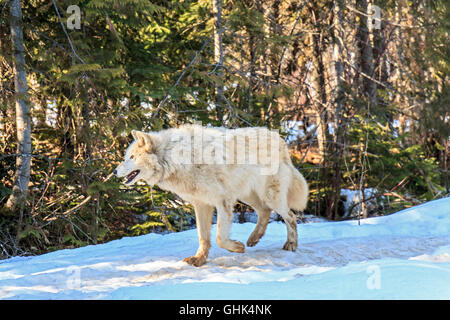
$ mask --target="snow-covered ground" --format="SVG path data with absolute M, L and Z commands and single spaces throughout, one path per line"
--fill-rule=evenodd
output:
M 408 209 L 389 216 L 362 220 L 359 227 L 357 221 L 307 223 L 299 225 L 300 246 L 296 253 L 280 250 L 286 238 L 286 227 L 280 222 L 270 222 L 265 236 L 257 246 L 246 249 L 245 254 L 231 253 L 213 244 L 207 264 L 197 269 L 182 262 L 183 258 L 194 254 L 197 248 L 197 231 L 193 230 L 163 235 L 153 234 L 113 241 L 105 244 L 55 252 L 35 257 L 17 257 L 0 262 L 0 299 L 258 299 L 450 299 L 450 198 L 445 198 Z M 254 227 L 253 223 L 233 224 L 232 238 L 245 242 Z M 216 225 L 210 238 L 215 239 Z

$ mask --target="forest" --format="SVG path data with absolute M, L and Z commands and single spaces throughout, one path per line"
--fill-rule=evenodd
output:
M 65 248 L 73 248 L 151 232 L 177 232 L 195 227 L 193 207 L 173 194 L 143 183 L 128 187 L 110 173 L 123 159 L 125 149 L 132 140 L 131 130 L 156 131 L 195 122 L 230 128 L 262 126 L 278 131 L 288 143 L 293 162 L 308 182 L 310 190 L 308 207 L 298 218 L 310 215 L 330 220 L 357 219 L 383 215 L 449 195 L 450 89 L 449 3 L 444 0 L 314 0 L 14 0 L 0 0 L 0 259 L 21 255 L 34 255 Z M 251 209 L 239 202 L 234 209 L 241 223 Z

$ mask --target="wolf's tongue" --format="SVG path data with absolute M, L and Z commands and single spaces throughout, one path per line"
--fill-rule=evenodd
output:
M 127 181 L 124 183 L 129 184 L 140 172 L 140 170 L 136 170 L 132 171 L 129 175 L 127 175 L 126 179 L 127 177 Z

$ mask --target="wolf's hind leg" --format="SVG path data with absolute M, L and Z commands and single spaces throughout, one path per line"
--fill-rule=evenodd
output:
M 284 250 L 292 251 L 296 251 L 298 244 L 297 221 L 297 219 L 293 212 L 286 207 L 288 206 L 281 205 L 273 208 L 283 219 L 285 223 L 287 230 L 287 240 L 283 247 Z
M 212 215 L 215 207 L 202 203 L 194 203 L 194 205 L 199 242 L 199 247 L 195 256 L 185 258 L 183 261 L 191 265 L 199 267 L 205 263 L 208 256 L 209 250 L 211 245 L 210 242 L 210 232 L 212 221 Z
M 245 252 L 245 248 L 244 244 L 238 241 L 232 240 L 229 238 L 233 215 L 232 209 L 234 203 L 224 201 L 223 203 L 217 206 L 217 236 L 216 241 L 220 247 L 232 252 L 237 252 L 241 253 Z
M 285 223 L 287 230 L 287 240 L 283 247 L 284 250 L 295 251 L 298 246 L 297 221 L 296 216 L 293 214 L 288 205 L 288 187 L 285 183 L 281 183 L 281 178 L 277 177 L 273 177 L 269 182 L 267 186 L 266 195 L 266 204 L 270 207 L 280 215 L 283 219 Z M 280 176 L 286 173 L 287 168 L 280 165 Z
M 283 220 L 284 220 L 287 227 L 287 240 L 283 247 L 284 250 L 292 251 L 296 251 L 298 244 L 297 220 L 297 218 L 291 210 L 288 210 L 287 215 L 285 218 L 282 214 Z
M 266 231 L 267 225 L 270 219 L 270 212 L 272 211 L 264 202 L 260 200 L 256 193 L 253 192 L 248 196 L 240 200 L 251 206 L 255 210 L 258 215 L 258 221 L 255 228 L 250 236 L 247 241 L 247 246 L 252 247 L 256 245 Z
M 243 200 L 246 204 L 250 205 L 258 214 L 258 218 L 257 223 L 254 230 L 250 236 L 247 241 L 247 246 L 251 247 L 256 245 L 264 234 L 268 224 L 270 217 L 271 209 L 266 205 L 259 199 L 256 194 L 252 194 L 251 196 Z
M 256 226 L 254 230 L 250 236 L 247 241 L 247 246 L 251 247 L 256 245 L 262 237 L 264 234 L 270 219 L 271 209 L 267 207 L 260 207 L 258 208 L 254 207 L 258 215 L 258 218 Z

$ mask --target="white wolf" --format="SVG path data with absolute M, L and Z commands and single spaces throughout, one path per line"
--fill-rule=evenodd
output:
M 298 242 L 296 217 L 290 209 L 304 210 L 307 203 L 308 187 L 304 178 L 292 164 L 286 144 L 278 134 L 265 128 L 249 128 L 229 129 L 186 125 L 181 127 L 148 133 L 133 130 L 132 134 L 135 140 L 127 149 L 124 160 L 113 172 L 119 177 L 125 177 L 125 184 L 132 185 L 141 178 L 151 185 L 156 185 L 165 190 L 175 193 L 185 200 L 193 204 L 195 210 L 199 241 L 199 247 L 196 255 L 183 260 L 189 264 L 196 266 L 202 266 L 206 261 L 210 247 L 210 231 L 214 208 L 216 208 L 218 228 L 216 240 L 219 246 L 233 252 L 245 252 L 245 246 L 241 242 L 229 239 L 234 205 L 238 199 L 254 208 L 258 215 L 258 219 L 255 229 L 247 241 L 247 246 L 254 246 L 264 234 L 270 217 L 271 210 L 276 211 L 284 219 L 287 229 L 287 240 L 282 249 L 296 251 Z

